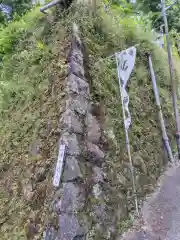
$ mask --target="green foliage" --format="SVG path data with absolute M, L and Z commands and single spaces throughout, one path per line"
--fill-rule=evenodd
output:
M 174 29 L 175 30 L 178 32 L 180 32 L 180 3 L 178 0 L 176 5 L 175 5 L 167 11 L 168 24 L 169 28 L 170 31 Z
M 30 179 L 34 182 L 34 176 L 38 168 L 48 164 L 48 169 L 52 169 L 52 165 L 57 157 L 57 144 L 59 136 L 55 136 L 58 128 L 59 115 L 63 107 L 64 96 L 63 89 L 66 72 L 66 49 L 68 49 L 72 23 L 76 22 L 79 27 L 82 40 L 86 47 L 89 58 L 84 58 L 87 69 L 87 74 L 92 84 L 92 97 L 95 102 L 100 102 L 104 108 L 104 132 L 109 145 L 106 163 L 107 174 L 113 179 L 111 186 L 117 190 L 115 195 L 107 201 L 107 207 L 112 210 L 112 220 L 118 205 L 122 201 L 121 197 L 125 198 L 122 205 L 127 210 L 123 212 L 123 221 L 117 220 L 117 227 L 120 232 L 129 225 L 127 213 L 134 210 L 134 204 L 132 196 L 132 188 L 126 151 L 118 83 L 114 57 L 110 57 L 117 51 L 121 51 L 137 43 L 137 58 L 135 67 L 129 83 L 130 103 L 130 110 L 133 121 L 130 136 L 133 160 L 137 156 L 142 158 L 142 166 L 136 166 L 135 171 L 137 176 L 138 198 L 142 198 L 150 189 L 149 185 L 154 185 L 164 163 L 163 158 L 162 144 L 152 89 L 151 82 L 148 71 L 147 52 L 152 53 L 154 65 L 158 83 L 162 97 L 162 103 L 170 140 L 173 139 L 174 120 L 172 116 L 172 106 L 170 96 L 170 84 L 166 53 L 151 42 L 152 38 L 150 27 L 151 21 L 145 33 L 144 27 L 148 21 L 144 16 L 138 17 L 130 14 L 131 10 L 125 10 L 121 7 L 112 6 L 112 10 L 108 13 L 104 11 L 104 7 L 99 7 L 96 14 L 84 6 L 73 4 L 70 9 L 50 22 L 45 16 L 40 14 L 38 8 L 28 13 L 21 19 L 11 23 L 7 27 L 0 30 L 0 53 L 3 59 L 0 71 L 0 114 L 1 118 L 0 129 L 0 146 L 1 150 L 0 157 L 1 179 L 0 209 L 2 213 L 1 224 L 1 239 L 26 239 L 25 223 L 29 220 L 32 213 L 39 219 L 41 232 L 44 222 L 47 209 L 44 203 L 44 197 L 42 203 L 38 198 L 38 189 L 43 184 L 48 188 L 47 192 L 51 192 L 51 172 L 43 183 L 35 184 L 34 196 L 31 202 L 24 201 L 24 189 Z M 40 153 L 34 155 L 30 149 L 36 140 L 40 146 Z M 125 183 L 123 187 L 120 179 L 124 176 Z M 40 235 L 38 239 L 43 239 Z
M 18 14 L 19 15 L 21 15 L 28 11 L 32 6 L 32 5 L 31 1 L 27 0 L 12 0 L 14 1 L 8 0 L 4 0 L 4 3 L 12 7 L 14 12 Z
M 160 1 L 158 0 L 138 0 L 137 9 L 139 9 L 145 13 L 146 14 L 148 14 L 152 22 L 154 27 L 158 29 L 161 24 L 163 24 L 163 20 L 161 16 L 161 12 Z M 174 6 L 167 10 L 167 14 L 169 30 L 175 30 L 176 32 L 180 32 L 180 4 L 178 0 L 177 2 Z M 166 7 L 170 6 L 173 2 L 174 1 L 169 0 L 167 1 L 165 1 Z M 149 15 L 150 12 L 151 15 Z
M 52 176 L 47 175 L 45 182 L 36 183 L 35 174 L 40 166 L 44 167 L 48 163 L 50 169 L 57 156 L 57 144 L 58 138 L 54 133 L 58 127 L 58 120 L 59 112 L 62 106 L 62 80 L 65 79 L 66 59 L 66 54 L 63 46 L 66 46 L 68 39 L 67 33 L 60 26 L 63 24 L 51 24 L 44 15 L 39 16 L 39 9 L 35 9 L 20 20 L 12 23 L 3 29 L 0 36 L 6 37 L 6 41 L 1 37 L 1 53 L 3 53 L 3 58 L 0 69 L 0 115 L 1 119 L 0 128 L 0 167 L 1 175 L 0 184 L 1 240 L 14 239 L 26 239 L 27 230 L 26 229 L 29 219 L 38 218 L 39 236 L 35 239 L 42 239 L 41 235 L 46 215 L 49 215 L 44 205 L 45 195 L 39 199 L 41 188 L 45 185 L 45 194 L 51 187 L 51 180 Z M 34 194 L 32 201 L 26 201 L 24 195 L 24 190 L 32 180 Z M 40 153 L 35 149 L 40 147 Z M 10 43 L 6 42 L 10 39 Z
M 150 23 L 149 27 L 148 28 L 150 27 L 154 29 L 158 32 L 160 31 L 160 26 L 162 26 L 164 22 L 161 13 L 160 1 L 156 0 L 150 1 L 138 0 L 136 6 L 136 10 L 141 11 L 137 14 L 139 19 L 142 14 L 143 16 L 143 21 Z M 173 54 L 178 57 L 180 53 L 179 48 L 179 37 L 180 27 L 179 29 L 180 23 L 179 21 L 180 17 L 180 4 L 178 0 L 175 5 L 168 9 L 166 13 L 167 13 L 168 25 L 171 39 L 172 47 Z M 166 1 L 165 0 L 166 7 L 170 6 L 173 2 L 170 0 Z M 145 15 L 145 20 L 144 18 Z
M 127 199 L 125 204 L 130 212 L 134 210 L 134 200 L 132 196 L 132 190 L 131 177 L 129 173 L 128 157 L 126 152 L 122 113 L 117 76 L 116 65 L 113 53 L 120 51 L 137 44 L 137 55 L 136 64 L 131 77 L 128 87 L 128 91 L 130 95 L 130 110 L 132 117 L 132 125 L 130 131 L 130 139 L 133 162 L 137 156 L 143 160 L 135 166 L 135 170 L 137 178 L 138 198 L 142 198 L 151 191 L 164 165 L 164 159 L 163 146 L 158 118 L 157 108 L 155 104 L 148 67 L 147 53 L 152 53 L 153 63 L 160 92 L 162 93 L 161 98 L 163 110 L 169 137 L 171 141 L 171 145 L 174 146 L 174 141 L 173 132 L 175 128 L 175 124 L 172 112 L 172 103 L 170 95 L 171 86 L 169 76 L 167 53 L 151 42 L 153 38 L 150 25 L 144 32 L 145 23 L 151 21 L 147 18 L 139 18 L 136 16 L 130 16 L 125 14 L 123 8 L 114 8 L 113 6 L 109 12 L 105 12 L 103 8 L 99 8 L 97 17 L 90 18 L 87 11 L 83 11 L 78 7 L 81 15 L 81 19 L 75 8 L 69 15 L 71 22 L 76 22 L 80 28 L 83 40 L 88 49 L 89 57 L 89 62 L 88 66 L 90 78 L 92 83 L 92 96 L 94 101 L 100 103 L 104 108 L 104 126 L 106 137 L 109 143 L 108 155 L 106 161 L 106 169 L 110 169 L 108 173 L 111 178 L 113 172 L 113 186 L 116 186 L 117 192 L 126 196 Z M 118 180 L 123 175 L 126 180 L 122 193 L 122 185 Z M 119 201 L 117 194 L 116 197 L 117 201 L 113 205 L 115 209 Z M 121 231 L 123 227 L 117 222 Z M 176 68 L 176 74 L 178 74 L 178 68 Z M 109 203 L 111 206 L 111 198 Z
M 141 9 L 146 13 L 153 12 L 159 12 L 160 8 L 159 7 L 160 1 L 158 0 L 137 0 L 137 7 Z
M 40 20 L 43 20 L 44 17 L 41 12 L 40 14 L 39 8 L 36 8 L 29 12 L 25 15 L 19 20 L 14 21 L 10 23 L 7 27 L 0 29 L 0 56 L 1 58 L 7 54 L 12 52 L 13 48 L 14 48 L 16 43 L 22 35 L 27 33 L 27 30 L 30 31 L 37 25 Z M 33 20 L 36 18 L 36 21 Z
M 125 220 L 120 222 L 118 226 L 119 233 L 123 233 L 127 231 L 133 224 L 133 222 L 131 218 L 129 218 Z
M 118 10 L 121 14 L 122 15 L 123 13 L 127 15 L 128 14 L 132 14 L 133 8 L 132 10 L 132 5 L 125 0 L 113 0 L 112 3 L 111 8 L 114 9 Z
M 139 180 L 137 183 L 139 198 L 143 197 L 143 195 L 150 191 L 148 186 L 155 183 L 158 176 L 163 165 L 163 151 L 161 138 L 159 137 L 160 131 L 156 108 L 148 68 L 148 62 L 146 53 L 152 53 L 154 66 L 159 87 L 164 90 L 165 95 L 161 96 L 165 118 L 167 123 L 169 136 L 173 141 L 172 131 L 174 128 L 174 120 L 172 116 L 172 104 L 170 96 L 170 87 L 167 54 L 151 42 L 152 37 L 150 32 L 144 32 L 144 21 L 141 27 L 139 22 L 132 18 L 127 17 L 113 10 L 109 15 L 102 12 L 100 17 L 94 24 L 94 29 L 101 29 L 100 33 L 94 37 L 87 35 L 83 38 L 89 48 L 89 52 L 91 56 L 90 61 L 90 72 L 93 85 L 93 89 L 92 93 L 94 100 L 100 102 L 104 106 L 105 118 L 104 124 L 110 144 L 109 153 L 112 152 L 106 163 L 115 176 L 113 184 L 119 187 L 119 192 L 122 192 L 117 179 L 120 173 L 124 175 L 126 179 L 130 179 L 127 172 L 128 158 L 126 153 L 121 104 L 119 96 L 119 91 L 116 68 L 116 64 L 113 56 L 109 58 L 114 52 L 122 50 L 138 43 L 136 64 L 128 86 L 128 90 L 130 95 L 130 110 L 132 117 L 132 126 L 130 130 L 130 139 L 132 150 L 132 157 L 135 158 L 135 154 L 143 158 L 143 171 L 137 167 L 135 170 Z M 128 208 L 130 212 L 133 208 L 133 198 L 129 197 L 128 192 L 132 190 L 128 183 L 125 187 L 127 192 L 128 202 L 129 200 Z M 91 25 L 91 33 L 94 32 Z
M 3 13 L 1 11 L 0 14 L 0 27 L 3 27 L 5 25 L 3 24 L 5 21 L 5 17 Z
M 27 0 L 4 0 L 0 2 L 4 4 L 5 4 L 11 7 L 12 7 L 13 11 L 12 15 L 13 14 L 12 18 L 13 17 L 14 19 L 15 15 L 21 16 L 25 13 L 32 8 L 32 4 L 31 1 Z M 0 19 L 0 23 L 4 22 L 6 20 L 4 19 Z

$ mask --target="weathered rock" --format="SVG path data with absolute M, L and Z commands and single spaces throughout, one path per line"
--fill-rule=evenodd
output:
M 89 92 L 89 84 L 84 80 L 80 78 L 73 74 L 70 74 L 67 78 L 67 86 L 66 90 L 69 94 L 70 93 L 72 92 L 85 97 L 85 98 L 89 98 L 90 93 Z
M 99 184 L 98 183 L 94 185 L 93 188 L 93 194 L 96 199 L 100 199 L 102 194 L 102 191 Z
M 99 147 L 96 145 L 90 142 L 88 142 L 87 145 L 87 157 L 86 155 L 87 160 L 97 164 L 102 164 L 103 160 L 105 155 L 104 155 L 103 151 L 101 151 Z
M 53 197 L 53 199 L 51 203 L 51 210 L 52 208 L 54 212 L 59 214 L 61 211 L 61 199 L 63 195 L 63 188 L 59 188 L 55 193 Z
M 86 240 L 90 240 L 99 239 L 97 240 L 101 239 L 105 240 L 116 239 L 114 238 L 110 238 L 110 236 L 108 232 L 108 231 L 105 230 L 108 229 L 109 231 L 109 226 L 106 225 L 106 223 L 106 222 L 104 223 L 106 226 L 106 229 L 105 228 L 100 220 L 99 223 L 98 221 L 95 225 L 94 223 L 93 226 L 88 233 L 87 236 Z
M 60 139 L 60 143 L 62 143 L 66 145 L 66 153 L 68 153 L 70 155 L 79 155 L 80 153 L 80 148 L 77 137 L 74 133 L 72 134 L 70 134 L 66 132 L 64 133 L 63 133 Z
M 79 114 L 84 116 L 87 112 L 88 108 L 88 103 L 87 99 L 86 99 L 82 96 L 79 95 L 72 97 L 67 100 L 66 103 L 66 108 L 76 112 Z
M 81 38 L 80 40 L 79 34 L 79 30 L 78 26 L 74 23 L 72 29 L 73 33 L 72 44 L 72 49 L 79 49 L 79 51 L 82 47 Z
M 71 59 L 82 66 L 83 66 L 83 56 L 82 52 L 79 48 L 75 48 L 73 49 L 71 55 L 72 53 Z
M 96 183 L 103 183 L 104 181 L 105 174 L 104 173 L 101 168 L 100 168 L 96 166 L 94 167 L 93 168 L 93 181 Z
M 81 175 L 80 167 L 79 167 L 77 159 L 73 156 L 69 156 L 66 158 L 64 172 L 63 176 L 63 180 L 64 182 L 71 181 L 75 180 L 79 178 L 82 178 L 82 173 Z
M 82 236 L 77 236 L 72 240 L 87 240 L 86 235 Z
M 90 110 L 89 110 L 92 115 L 98 118 L 99 118 L 102 113 L 102 111 L 101 107 L 99 103 L 91 103 Z
M 61 240 L 80 240 L 85 239 L 84 237 L 87 232 L 86 228 L 82 227 L 79 223 L 79 221 L 77 217 L 75 215 L 61 214 L 59 217 L 59 219 L 60 235 L 58 239 Z
M 100 139 L 101 135 L 100 125 L 99 124 L 96 118 L 97 117 L 95 117 L 91 114 L 87 114 L 86 121 L 85 121 L 87 128 L 87 140 L 93 143 L 98 143 Z
M 40 152 L 40 140 L 38 139 L 36 140 L 35 140 L 30 144 L 29 149 L 29 153 L 33 156 L 37 156 Z
M 134 232 L 130 232 L 127 234 L 122 238 L 122 236 L 118 237 L 117 240 L 161 240 L 161 238 L 157 238 L 157 236 L 154 236 L 151 232 L 143 230 L 144 229 L 140 229 L 139 231 Z
M 69 64 L 69 73 L 72 73 L 81 78 L 84 78 L 84 67 L 82 66 L 78 63 L 72 59 L 71 60 Z
M 43 240 L 58 240 L 59 239 L 57 231 L 53 228 L 55 227 L 50 226 L 49 228 L 49 226 L 47 227 L 46 228 L 43 233 Z
M 64 213 L 72 214 L 77 212 L 82 208 L 83 208 L 85 200 L 83 189 L 82 189 L 73 183 L 72 182 L 68 182 L 63 184 L 63 195 L 60 201 L 60 211 Z
M 95 221 L 97 222 L 101 221 L 101 223 L 105 223 L 107 218 L 107 210 L 105 204 L 98 204 L 94 205 L 92 209 L 93 211 L 92 215 L 93 215 Z
M 31 183 L 28 183 L 23 186 L 23 191 L 24 197 L 26 201 L 31 201 L 33 199 L 35 192 L 34 194 L 33 188 Z
M 59 240 L 72 240 L 78 235 L 78 231 L 80 227 L 77 217 L 73 215 L 61 214 L 59 217 L 60 236 Z
M 67 128 L 70 132 L 82 134 L 83 132 L 83 130 L 81 122 L 76 113 L 70 109 L 67 109 L 62 115 L 61 119 L 60 120 L 60 124 L 62 124 L 62 128 Z
M 53 198 L 54 198 L 55 201 L 61 198 L 63 194 L 63 190 L 64 189 L 60 188 L 57 190 L 56 191 Z
M 66 82 L 67 87 L 66 85 L 66 91 L 69 93 L 73 92 L 77 94 L 79 94 L 79 90 L 77 78 L 78 79 L 80 78 L 76 76 L 77 75 L 71 74 L 67 77 Z
M 36 234 L 37 234 L 39 229 L 36 223 L 31 220 L 27 223 L 26 228 L 26 234 L 27 240 L 35 239 L 34 238 Z

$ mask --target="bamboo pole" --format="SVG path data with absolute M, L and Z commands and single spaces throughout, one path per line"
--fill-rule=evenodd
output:
M 167 20 L 165 4 L 165 0 L 161 0 L 162 12 L 163 17 L 164 21 L 165 30 L 166 34 L 167 49 L 168 55 L 168 60 L 169 64 L 170 76 L 172 88 L 172 96 L 174 112 L 176 123 L 176 139 L 177 147 L 179 158 L 180 160 L 180 125 L 179 112 L 178 108 L 177 101 L 176 87 L 174 79 L 174 68 L 173 63 L 171 50 L 169 38 L 168 24 Z
M 128 131 L 125 126 L 125 112 L 122 93 L 121 81 L 120 78 L 121 80 L 120 72 L 118 67 L 118 63 L 117 56 L 115 53 L 115 57 L 117 66 L 117 71 L 119 86 L 120 93 L 122 106 L 122 110 L 124 123 L 125 136 L 126 142 L 126 147 L 128 155 L 130 166 L 131 175 L 132 179 L 133 195 L 135 203 L 135 207 L 137 215 L 139 216 L 138 201 L 137 197 L 137 193 L 135 179 L 134 169 L 132 161 L 130 146 Z
M 156 102 L 158 109 L 158 114 L 161 128 L 162 134 L 163 142 L 169 158 L 170 162 L 173 162 L 174 159 L 172 153 L 167 134 L 164 122 L 162 110 L 160 102 L 159 92 L 157 86 L 156 79 L 154 71 L 152 62 L 152 58 L 150 54 L 149 54 L 148 58 L 149 62 L 149 66 L 151 77 L 153 89 Z

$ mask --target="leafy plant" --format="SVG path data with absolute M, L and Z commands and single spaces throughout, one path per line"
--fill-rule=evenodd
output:
M 35 27 L 37 23 L 45 17 L 40 13 L 39 8 L 36 8 L 29 12 L 25 15 L 19 20 L 14 21 L 9 24 L 7 25 L 9 26 L 0 29 L 0 56 L 1 58 L 5 55 L 12 52 L 12 51 L 15 47 L 16 42 L 20 39 L 23 34 L 28 34 L 28 30 L 29 31 Z M 36 18 L 36 22 L 35 23 L 34 18 Z
M 4 0 L 2 1 L 1 2 L 1 3 L 11 7 L 12 9 L 12 16 L 11 16 L 14 20 L 16 17 L 17 16 L 21 16 L 26 13 L 26 12 L 32 8 L 32 2 L 27 0 L 12 0 L 14 1 L 8 0 Z M 6 18 L 0 18 L 0 23 L 2 23 L 6 22 Z

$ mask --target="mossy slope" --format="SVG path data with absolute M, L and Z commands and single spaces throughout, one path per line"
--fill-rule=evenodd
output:
M 59 115 L 63 107 L 63 81 L 66 76 L 66 64 L 68 45 L 69 44 L 68 35 L 63 27 L 59 27 L 60 23 L 56 25 L 55 20 L 51 21 L 42 14 L 39 14 L 39 9 L 35 9 L 26 16 L 21 21 L 16 23 L 12 22 L 7 28 L 2 30 L 2 39 L 0 48 L 5 50 L 0 52 L 3 59 L 0 71 L 0 113 L 1 117 L 0 130 L 0 164 L 1 176 L 0 180 L 1 230 L 1 239 L 26 239 L 26 236 L 33 237 L 37 227 L 39 234 L 36 239 L 42 239 L 42 235 L 44 224 L 48 215 L 46 210 L 47 206 L 45 202 L 46 198 L 52 190 L 52 167 L 56 160 L 58 151 L 58 141 L 59 137 L 58 128 L 58 123 Z M 4 34 L 8 40 L 4 48 L 3 38 Z M 33 20 L 33 25 L 28 23 L 29 19 Z
M 143 199 L 146 194 L 152 191 L 161 172 L 167 161 L 164 151 L 158 116 L 158 110 L 155 103 L 148 66 L 147 53 L 151 53 L 155 72 L 160 93 L 164 117 L 170 141 L 173 151 L 175 151 L 175 144 L 174 140 L 175 128 L 175 124 L 173 114 L 168 64 L 166 52 L 153 44 L 151 34 L 143 32 L 143 28 L 130 18 L 115 12 L 105 12 L 101 8 L 93 19 L 87 23 L 88 13 L 83 12 L 79 20 L 76 14 L 72 15 L 72 19 L 77 22 L 80 27 L 82 36 L 88 54 L 87 65 L 87 76 L 91 82 L 91 88 L 92 97 L 95 102 L 99 103 L 104 112 L 103 119 L 103 124 L 104 134 L 109 146 L 104 170 L 108 173 L 111 198 L 106 204 L 112 209 L 112 219 L 118 208 L 122 209 L 121 216 L 116 226 L 120 232 L 123 231 L 123 227 L 124 219 L 128 219 L 128 215 L 135 210 L 131 178 L 130 167 L 126 151 L 125 140 L 123 125 L 121 103 L 118 84 L 115 58 L 112 56 L 115 52 L 123 50 L 131 46 L 136 45 L 137 49 L 137 54 L 136 63 L 128 85 L 128 90 L 130 97 L 130 110 L 132 117 L 132 125 L 130 129 L 129 134 L 133 163 L 135 168 L 136 182 L 139 202 Z M 176 68 L 175 71 L 177 87 L 179 85 L 179 72 Z M 121 196 L 123 200 L 122 204 L 126 206 L 120 206 Z
M 115 60 L 107 57 L 118 51 L 123 50 L 130 46 L 137 44 L 137 56 L 135 68 L 132 74 L 128 89 L 130 96 L 130 110 L 133 122 L 130 132 L 130 138 L 133 161 L 135 165 L 139 200 L 152 189 L 164 165 L 163 147 L 152 89 L 148 71 L 148 64 L 146 53 L 151 52 L 162 99 L 163 109 L 170 139 L 173 147 L 174 121 L 172 112 L 170 93 L 170 85 L 166 53 L 151 43 L 150 34 L 146 34 L 132 19 L 113 12 L 113 14 L 106 13 L 100 7 L 95 14 L 83 6 L 76 5 L 72 7 L 62 15 L 58 15 L 50 22 L 43 16 L 33 15 L 36 25 L 32 28 L 28 26 L 14 38 L 12 46 L 8 46 L 7 51 L 1 51 L 4 60 L 1 69 L 0 83 L 1 91 L 0 110 L 1 114 L 0 141 L 1 154 L 0 158 L 1 172 L 1 193 L 0 197 L 1 213 L 1 239 L 24 239 L 28 231 L 27 223 L 31 217 L 40 227 L 40 234 L 47 214 L 45 201 L 46 197 L 51 190 L 52 167 L 57 157 L 58 127 L 58 118 L 63 106 L 63 81 L 66 76 L 66 63 L 69 38 L 73 21 L 77 23 L 86 49 L 85 65 L 87 78 L 91 81 L 91 91 L 93 100 L 101 104 L 103 111 L 103 121 L 104 136 L 108 144 L 106 163 L 104 167 L 109 179 L 109 185 L 112 190 L 112 198 L 107 204 L 113 208 L 120 203 L 117 194 L 122 195 L 126 200 L 125 210 L 116 226 L 122 231 L 122 220 L 128 218 L 127 214 L 134 210 L 132 195 L 132 187 L 130 178 L 129 167 L 125 146 L 124 134 Z M 29 182 L 35 184 L 32 188 L 34 192 L 33 200 L 29 202 L 25 200 L 24 187 L 29 187 Z M 38 182 L 35 178 L 36 173 L 46 165 L 48 167 L 46 178 L 42 181 Z M 4 45 L 0 43 L 0 50 Z M 39 239 L 43 238 L 39 234 Z M 8 29 L 3 31 L 7 33 Z

